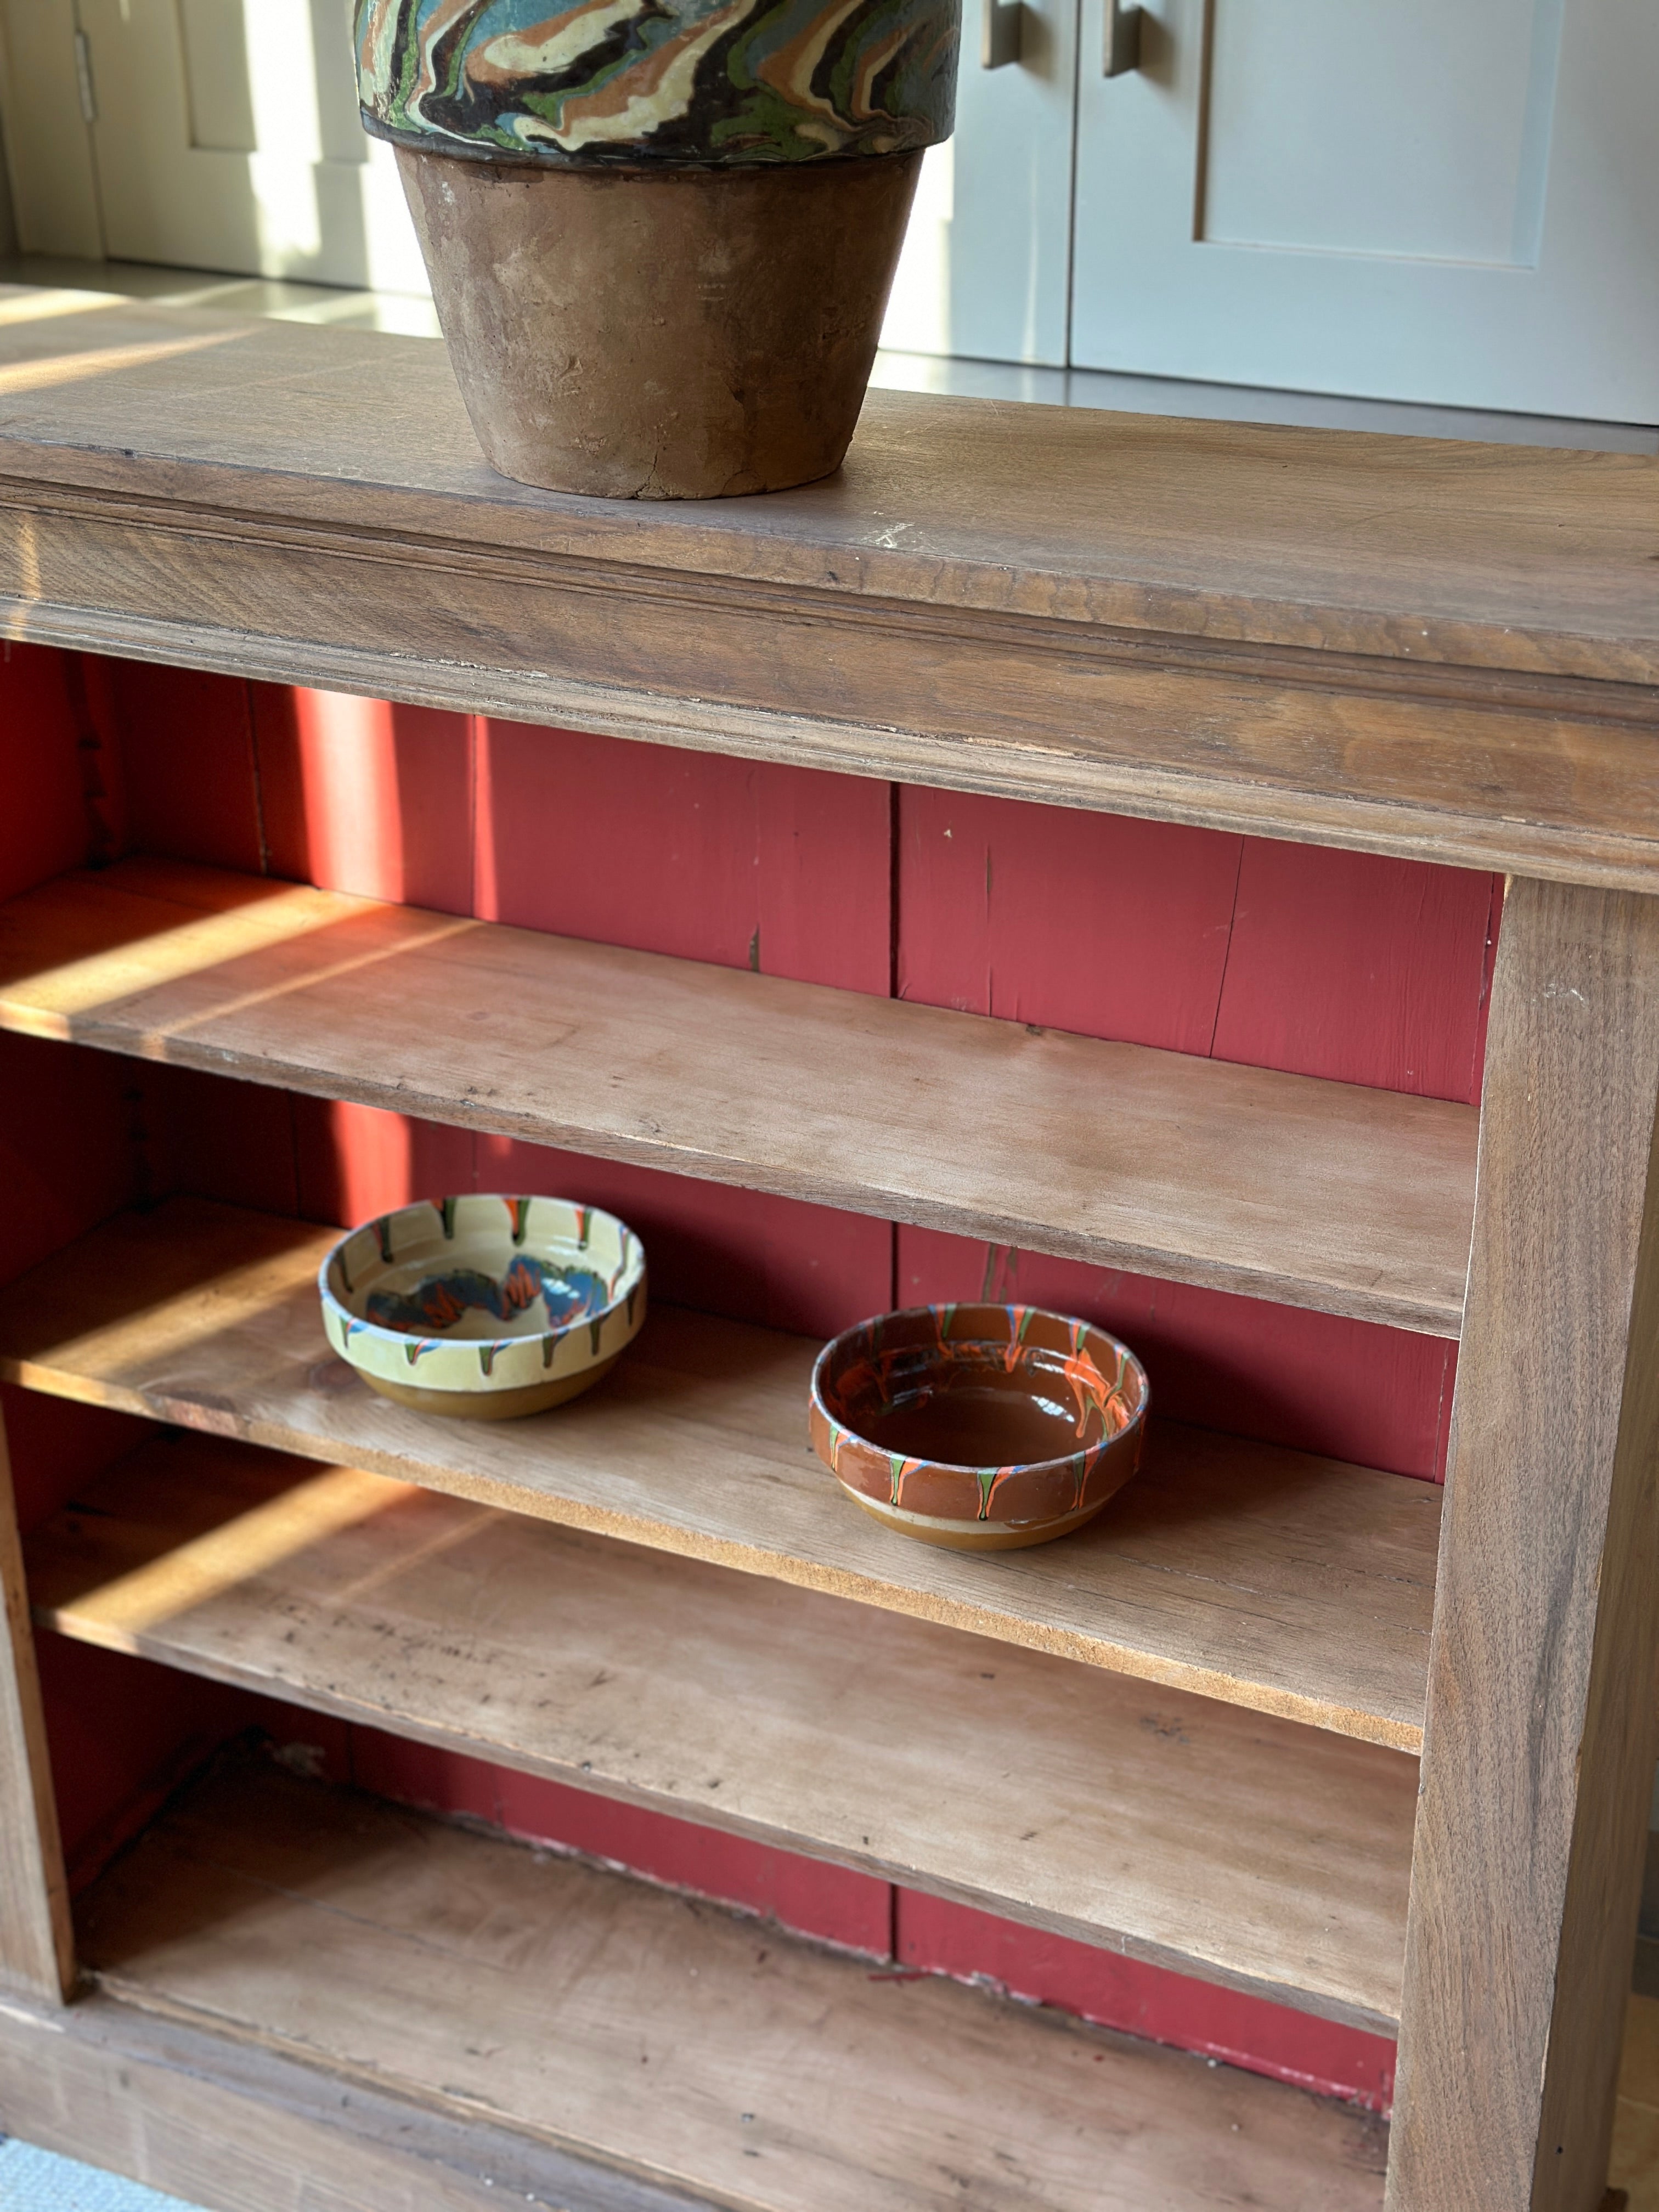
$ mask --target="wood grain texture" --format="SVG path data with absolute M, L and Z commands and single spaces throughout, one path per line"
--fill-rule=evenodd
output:
M 1396 2013 L 1417 1777 L 1413 1759 L 892 1613 L 853 1613 L 843 1601 L 464 1503 L 368 1474 L 198 1437 L 153 1443 L 88 1489 L 31 1541 L 27 1559 L 36 1620 L 60 1633 L 864 1870 L 1352 2023 L 1390 2029 Z
M 717 1181 L 1448 1336 L 1460 1326 L 1473 1194 L 1475 1114 L 1467 1107 L 998 1023 L 927 1007 L 164 863 L 133 860 L 100 874 L 64 877 L 0 909 L 0 1025 Z
M 1592 2212 L 1604 2185 L 1655 1751 L 1656 1583 L 1659 1568 L 1659 1174 L 1655 1174 L 1656 1100 L 1659 1100 L 1659 902 L 1522 881 L 1510 886 L 1498 957 L 1488 1053 L 1469 1316 L 1461 1355 L 1431 1669 L 1389 2200 L 1395 2212 Z
M 0 1421 L 0 1985 L 55 2002 L 67 1996 L 76 1978 L 74 1940 L 15 1506 L 4 1425 Z
M 707 2203 L 584 2160 L 477 2113 L 459 2120 L 364 2082 L 346 2082 L 303 2063 L 90 1992 L 66 2010 L 0 2001 L 0 2129 L 33 2144 L 123 2175 L 188 2203 L 228 2212 L 495 2212 L 504 2202 L 528 2203 L 545 2212 L 710 2212 Z
M 805 1410 L 813 1342 L 664 1307 L 605 1384 L 550 1416 L 511 1425 L 432 1421 L 376 1396 L 325 1346 L 313 1283 L 332 1232 L 197 1201 L 176 1200 L 147 1216 L 124 1215 L 0 1296 L 0 1380 L 368 1470 L 489 1504 L 778 1579 L 1411 1751 L 1418 1747 L 1440 1497 L 1432 1486 L 1166 1423 L 1155 1428 L 1142 1474 L 1089 1529 L 1054 1547 L 970 1559 L 894 1539 L 840 1497 L 806 1443 Z
M 1375 2123 L 1267 2082 L 1000 2002 L 944 1981 L 884 1976 L 708 1907 L 264 1770 L 222 1774 L 155 1828 L 85 1901 L 84 1943 L 110 1992 L 188 2025 L 209 2022 L 228 2035 L 459 2118 L 474 2114 L 678 2187 L 766 2212 L 938 2212 L 970 2200 L 991 2212 L 1139 2212 L 1270 2203 L 1291 2212 L 1348 2212 L 1378 2203 L 1381 2132 Z
M 9 635 L 714 750 L 1483 866 L 1646 887 L 1659 861 L 1659 807 L 1651 770 L 1659 626 L 1649 568 L 1659 465 L 1649 457 L 1565 453 L 872 393 L 847 466 L 826 483 L 763 499 L 650 505 L 540 494 L 492 477 L 476 452 L 438 343 L 122 305 L 98 313 L 7 324 L 0 361 L 0 596 Z

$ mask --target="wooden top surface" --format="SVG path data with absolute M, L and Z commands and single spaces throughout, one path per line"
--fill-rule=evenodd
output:
M 1143 1471 L 1087 1528 L 1057 1544 L 1003 1554 L 967 1555 L 912 1543 L 881 1528 L 841 1495 L 806 1442 L 811 1340 L 663 1307 L 603 1385 L 550 1414 L 512 1424 L 433 1419 L 377 1396 L 326 1346 L 315 1289 L 316 1269 L 335 1232 L 198 1200 L 175 1199 L 151 1213 L 122 1215 L 0 1292 L 0 1380 L 355 1467 L 478 1502 L 805 1587 L 1397 1748 L 1419 1750 L 1441 1505 L 1436 1486 L 1154 1419 Z
M 104 1986 L 131 2002 L 305 2061 L 341 2087 L 361 2082 L 453 2115 L 513 2127 L 749 2212 L 1377 2212 L 1385 2130 L 1369 2117 L 1266 2080 L 933 1978 L 881 1971 L 867 1958 L 836 1956 L 710 1905 L 289 1776 L 272 1766 L 218 1774 L 167 1813 L 82 1901 L 83 1954 Z
M 1472 1107 L 1120 1043 L 166 862 L 137 861 L 59 879 L 0 908 L 0 1027 L 78 1042 L 1034 1249 L 1443 1335 L 1458 1333 L 1473 1209 L 1477 1114 Z
M 856 1868 L 1315 2011 L 1390 2032 L 1397 2015 L 1418 1770 L 1413 1759 L 1229 1705 L 754 1577 L 486 1508 L 367 1473 L 197 1435 L 155 1437 L 97 1480 L 28 1543 L 28 1584 L 37 1620 L 78 1640 L 138 1655 L 441 1747 Z
M 1249 643 L 1638 683 L 1659 681 L 1659 459 L 1152 417 L 872 391 L 846 466 L 833 480 L 781 495 L 696 503 L 605 502 L 541 492 L 500 479 L 481 460 L 440 342 L 195 313 L 127 302 L 51 313 L 51 295 L 0 295 L 0 477 L 102 489 L 339 525 L 368 538 L 387 532 L 831 593 L 1176 635 L 1215 646 Z

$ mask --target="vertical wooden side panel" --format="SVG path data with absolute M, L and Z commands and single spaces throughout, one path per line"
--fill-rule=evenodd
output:
M 0 1638 L 0 1981 L 52 2002 L 68 1996 L 75 1974 L 73 1936 L 3 1426 L 0 1426 L 0 1612 L 3 1613 L 4 1638 Z
M 1505 905 L 1488 1042 L 1476 1219 L 1448 1480 L 1413 1882 L 1389 2206 L 1398 2212 L 1591 2212 L 1602 2200 L 1654 1754 L 1659 1540 L 1659 1175 L 1655 1174 L 1656 1100 L 1659 1098 L 1659 900 L 1518 880 Z

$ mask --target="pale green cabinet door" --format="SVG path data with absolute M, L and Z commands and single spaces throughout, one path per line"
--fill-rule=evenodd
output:
M 1650 422 L 1659 420 L 1659 0 L 1157 0 L 1143 18 L 1139 67 L 1109 78 L 1102 71 L 1103 0 L 1083 0 L 1079 89 L 1072 356 L 1079 367 L 1481 408 Z
M 1018 54 L 991 68 L 984 61 L 985 0 L 965 0 L 955 137 L 925 157 L 922 179 L 883 334 L 884 346 L 909 351 L 1059 368 L 1066 357 L 1077 40 L 1077 0 L 1007 0 L 1018 33 Z

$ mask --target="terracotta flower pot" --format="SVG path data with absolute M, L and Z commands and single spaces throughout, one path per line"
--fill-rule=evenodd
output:
M 358 0 L 357 66 L 365 127 L 394 142 L 457 378 L 487 459 L 505 475 L 553 489 L 621 497 L 702 497 L 784 488 L 830 473 L 842 459 L 862 401 L 923 149 L 951 130 L 960 0 Z

